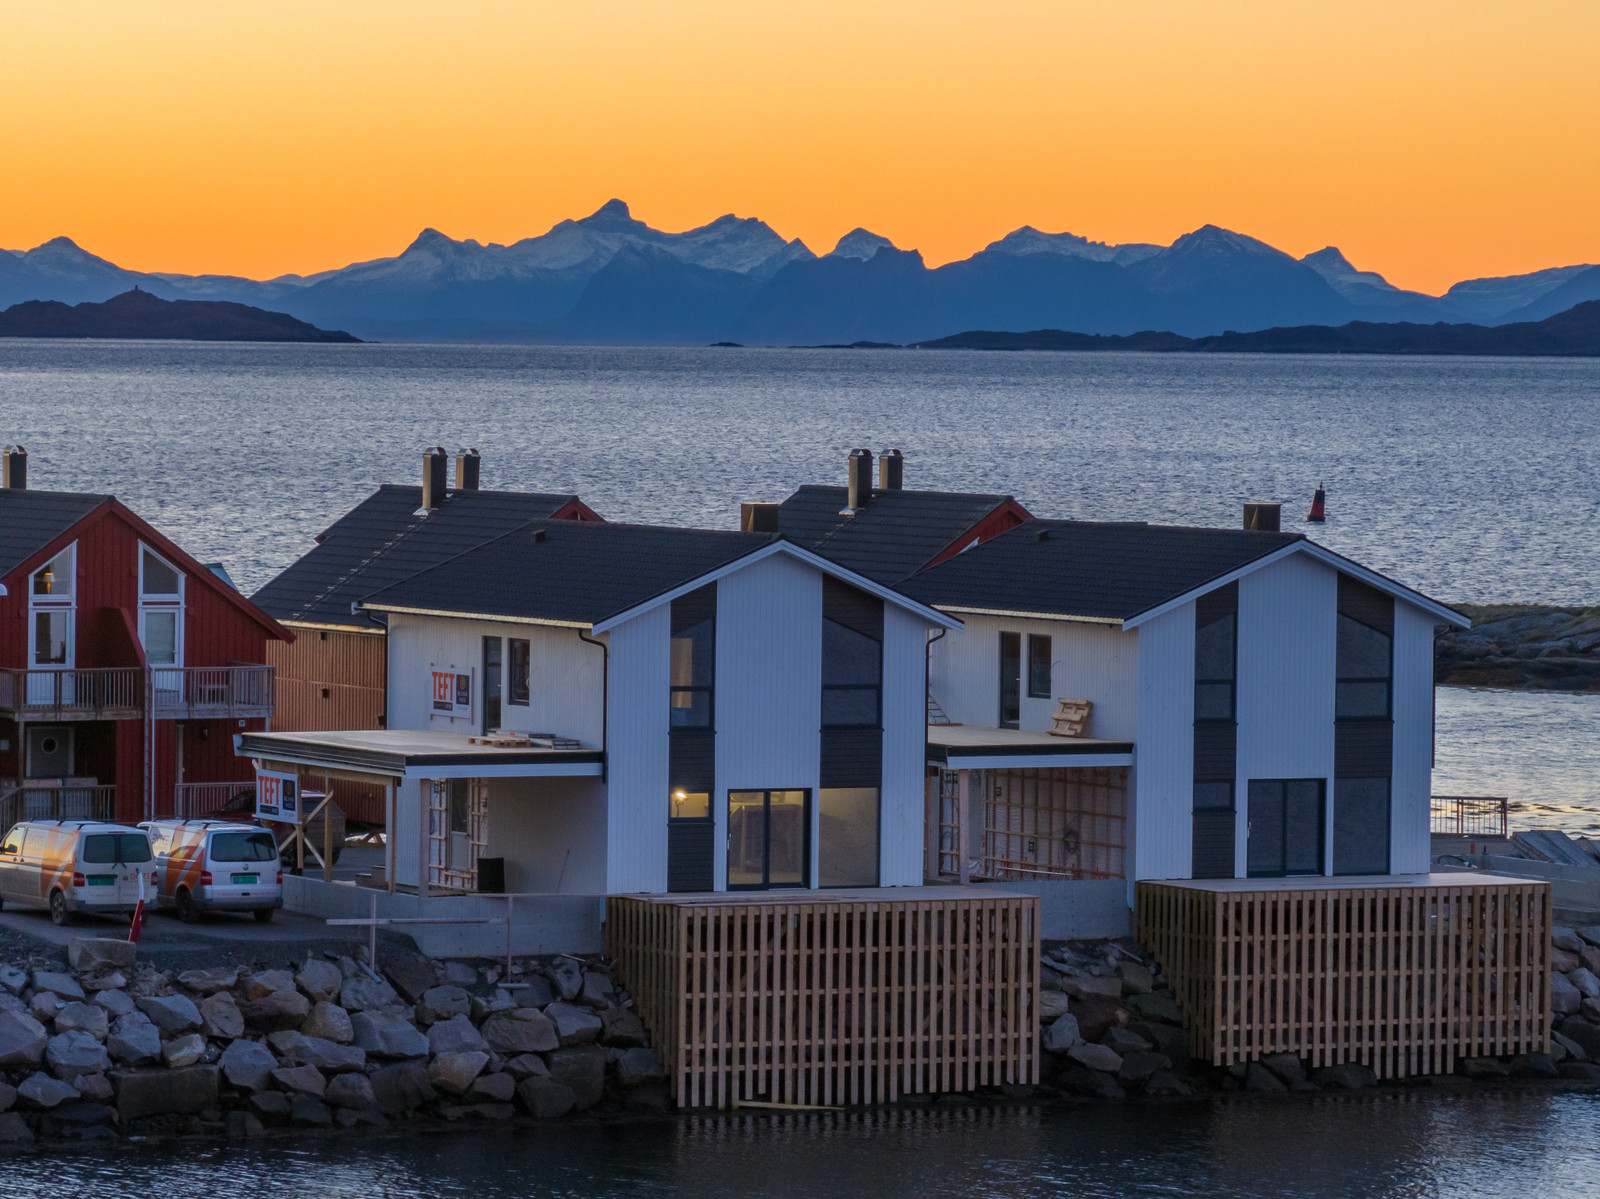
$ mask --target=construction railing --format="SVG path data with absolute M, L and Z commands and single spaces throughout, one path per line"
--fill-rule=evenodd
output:
M 225 803 L 244 792 L 253 797 L 256 783 L 252 780 L 237 782 L 180 783 L 175 786 L 173 817 L 177 819 L 196 819 L 220 817 Z M 239 813 L 239 819 L 250 820 L 253 815 L 253 805 Z
M 21 820 L 60 819 L 114 820 L 116 786 L 68 786 L 24 786 L 6 791 L 0 798 L 0 828 L 8 829 Z
M 265 665 L 236 665 L 224 667 L 151 667 L 152 714 L 159 719 L 225 719 L 272 716 L 274 706 L 274 667 Z
M 1509 838 L 1508 813 L 1509 803 L 1506 797 L 1435 796 L 1431 796 L 1430 815 L 1431 833 L 1439 835 L 1473 838 Z
M 0 668 L 0 714 L 21 719 L 76 720 L 138 718 L 144 711 L 145 679 L 141 668 L 61 669 L 20 670 Z

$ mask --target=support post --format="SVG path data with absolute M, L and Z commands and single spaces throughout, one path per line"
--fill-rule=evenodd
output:
M 970 791 L 969 787 L 970 771 L 962 768 L 958 772 L 958 780 L 955 846 L 957 854 L 957 871 L 959 884 L 966 887 L 970 882 L 970 863 L 968 851 L 968 822 Z
M 371 895 L 371 923 L 369 931 L 369 956 L 368 965 L 375 973 L 377 969 L 376 950 L 378 919 L 377 912 L 378 902 L 376 892 Z
M 397 815 L 396 802 L 397 789 L 395 781 L 391 779 L 385 786 L 385 839 L 386 881 L 387 889 L 392 895 L 396 890 L 395 872 L 397 861 L 395 838 L 395 828 Z
M 322 809 L 323 825 L 323 842 L 322 861 L 324 882 L 333 881 L 331 815 L 333 790 L 330 784 Z
M 418 892 L 419 900 L 427 900 L 429 893 L 429 864 L 431 804 L 430 800 L 431 780 L 423 779 L 419 781 L 419 834 L 418 841 L 419 863 Z

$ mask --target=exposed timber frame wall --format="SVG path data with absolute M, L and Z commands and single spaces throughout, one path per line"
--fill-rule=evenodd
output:
M 1548 953 L 1552 904 L 1548 883 L 1476 878 L 1456 884 L 1451 876 L 1431 875 L 1410 884 L 1283 886 L 1142 881 L 1137 886 L 1137 936 L 1149 947 L 1169 979 L 1189 1023 L 1193 1054 L 1220 1067 L 1286 1051 L 1317 1067 L 1359 1062 L 1384 1078 L 1453 1072 L 1457 1058 L 1546 1051 L 1550 1032 Z
M 773 902 L 746 895 L 610 897 L 604 942 L 664 1058 L 673 1097 L 681 1107 L 726 1107 L 742 1101 L 825 1106 L 886 1103 L 908 1094 L 969 1091 L 981 1086 L 1037 1083 L 1039 1070 L 1038 1019 L 1039 900 L 1032 896 L 921 888 L 914 899 L 884 898 L 884 891 L 839 891 Z

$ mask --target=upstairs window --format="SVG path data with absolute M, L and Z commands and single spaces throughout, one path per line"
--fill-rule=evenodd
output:
M 166 599 L 181 603 L 181 575 L 176 569 L 148 548 L 143 548 L 141 568 L 141 598 L 151 600 Z
M 1340 612 L 1337 627 L 1337 644 L 1336 719 L 1389 718 L 1391 705 L 1392 637 Z
M 1197 628 L 1195 644 L 1195 687 L 1194 720 L 1233 720 L 1235 716 L 1237 615 L 1228 613 L 1219 618 Z
M 1052 638 L 1046 635 L 1030 634 L 1028 638 L 1028 697 L 1050 699 L 1052 694 Z
M 36 603 L 53 601 L 70 602 L 73 598 L 75 578 L 75 560 L 74 547 L 68 547 L 33 574 L 30 591 Z
M 1002 728 L 1016 729 L 1020 726 L 1021 672 L 1021 633 L 1002 631 L 999 635 L 999 697 L 998 726 Z
M 825 616 L 823 621 L 822 666 L 822 723 L 824 727 L 875 727 L 881 722 L 881 685 L 882 645 L 880 641 Z
M 711 729 L 714 719 L 715 645 L 716 637 L 716 585 L 712 584 L 679 597 L 672 602 L 670 654 L 670 729 Z
M 183 657 L 183 576 L 173 565 L 147 547 L 141 547 L 140 580 L 139 636 L 150 666 L 181 666 Z M 168 685 L 159 679 L 158 686 Z
M 69 547 L 31 575 L 29 585 L 29 604 L 30 666 L 58 668 L 72 667 L 74 661 L 75 547 Z

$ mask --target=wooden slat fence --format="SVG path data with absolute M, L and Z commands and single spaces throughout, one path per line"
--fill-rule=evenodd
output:
M 1551 916 L 1549 884 L 1517 881 L 1511 883 L 1298 889 L 1222 890 L 1151 881 L 1137 883 L 1137 929 L 1170 981 L 1190 1025 L 1192 1053 L 1219 1066 L 1280 1052 L 1294 1053 L 1315 1067 L 1359 1062 L 1385 1078 L 1452 1072 L 1458 1058 L 1546 1051 L 1550 1029 L 1548 956 Z
M 679 1106 L 723 1108 L 741 1102 L 836 1106 L 891 1102 L 906 1094 L 969 1091 L 980 1086 L 1038 1082 L 1038 1024 L 1034 1003 L 1038 985 L 1039 923 L 1037 898 L 993 892 L 953 896 L 946 892 L 936 897 L 894 899 L 727 896 L 608 898 L 605 945 L 662 1055 Z

